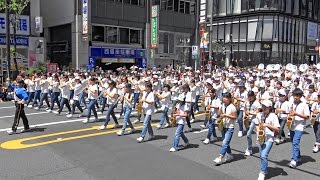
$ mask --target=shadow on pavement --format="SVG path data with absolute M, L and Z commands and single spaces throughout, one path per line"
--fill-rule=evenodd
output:
M 270 179 L 278 176 L 286 176 L 289 174 L 282 169 L 284 168 L 274 167 L 268 167 L 268 174 L 266 175 L 266 179 Z

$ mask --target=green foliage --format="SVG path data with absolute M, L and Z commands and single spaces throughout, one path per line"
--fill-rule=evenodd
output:
M 38 72 L 45 73 L 47 72 L 47 64 L 40 62 L 38 62 L 34 67 L 24 72 L 27 74 L 31 74 L 30 75 L 34 73 L 34 72 Z

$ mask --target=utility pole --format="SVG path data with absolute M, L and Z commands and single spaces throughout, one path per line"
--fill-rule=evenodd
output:
M 79 0 L 76 0 L 76 14 L 75 18 L 76 24 L 75 22 L 76 29 L 75 27 L 76 31 L 76 48 L 75 46 L 76 50 L 75 48 L 76 53 L 75 58 L 76 56 L 76 70 L 79 70 L 79 15 L 80 17 L 79 12 Z
M 8 1 L 10 0 L 5 0 L 5 5 L 6 9 L 5 7 L 6 23 L 6 53 L 7 57 L 6 55 L 7 63 L 7 75 L 9 79 L 10 77 L 10 73 L 11 75 L 10 71 L 11 65 L 10 58 L 11 60 L 10 53 L 10 21 L 9 12 L 10 14 L 9 9 L 9 3 Z
M 201 45 L 198 43 L 199 29 L 199 22 L 200 18 L 199 20 L 200 10 L 200 1 L 196 1 L 196 22 L 195 37 L 195 45 L 198 45 L 196 46 Z M 198 70 L 197 69 L 197 67 L 200 57 L 198 54 L 198 58 L 195 59 L 194 66 L 194 71 Z

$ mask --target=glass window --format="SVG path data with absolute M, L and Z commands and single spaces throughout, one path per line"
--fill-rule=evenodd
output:
M 166 10 L 167 8 L 167 6 L 168 0 L 161 0 L 161 9 Z
M 190 9 L 190 14 L 196 14 L 196 4 L 193 2 L 191 2 Z
M 240 23 L 240 41 L 243 41 L 241 42 L 246 41 L 247 29 L 247 23 Z
M 249 0 L 248 7 L 249 7 L 249 11 L 254 11 L 255 9 L 255 0 Z
M 259 10 L 260 9 L 261 1 L 261 0 L 256 0 L 255 3 L 255 10 Z M 265 0 L 262 0 L 263 1 Z
M 311 1 L 309 1 L 308 6 L 308 17 L 312 19 L 314 19 L 313 12 L 313 2 Z
M 272 0 L 270 5 L 270 9 L 273 10 L 278 10 L 280 9 L 279 5 L 280 6 L 279 4 L 280 2 L 279 1 L 281 0 Z
M 254 41 L 255 39 L 257 30 L 257 26 L 258 22 L 248 22 L 248 34 L 247 38 L 248 36 L 248 41 Z
M 118 28 L 116 27 L 108 27 L 107 25 L 106 30 L 106 37 L 107 43 L 111 43 L 113 44 L 118 42 Z
M 233 0 L 233 14 L 240 14 L 241 12 L 241 0 Z
M 294 0 L 294 9 L 293 14 L 295 15 L 299 15 L 299 9 L 300 5 L 299 2 L 300 4 L 299 0 Z
M 145 6 L 145 0 L 139 0 L 139 5 L 143 7 Z
M 239 40 L 239 24 L 237 23 L 238 24 L 233 24 L 233 28 L 232 33 L 233 40 L 234 42 L 238 42 Z
M 175 0 L 174 3 L 174 11 L 179 12 L 179 0 Z
M 168 1 L 167 6 L 167 10 L 173 10 L 173 5 L 174 7 L 173 1 L 175 0 L 166 0 Z
M 307 3 L 306 0 L 301 0 L 301 14 L 302 16 L 306 16 L 307 7 Z
M 261 9 L 268 10 L 270 9 L 271 1 L 272 0 L 263 0 L 260 5 L 261 5 Z
M 217 37 L 218 33 L 217 35 L 218 31 L 217 26 L 213 26 L 212 36 L 212 40 L 216 41 L 217 39 Z
M 131 4 L 134 5 L 139 5 L 139 0 L 131 0 Z
M 160 32 L 159 35 L 159 42 L 158 53 L 166 53 L 170 52 L 168 50 L 168 33 L 166 32 Z
M 169 47 L 168 45 L 169 49 L 169 53 L 172 54 L 174 53 L 174 34 L 173 33 L 169 33 L 168 39 Z
M 249 4 L 249 0 L 242 0 L 241 3 L 241 12 L 247 12 L 248 10 Z
M 190 14 L 190 2 L 185 2 L 185 12 L 186 14 Z
M 102 26 L 92 26 L 92 40 L 95 41 L 104 42 L 104 27 Z
M 279 17 L 279 29 L 278 27 L 279 31 L 279 41 L 283 41 L 283 18 L 281 17 Z
M 224 34 L 224 25 L 223 24 L 219 24 L 218 27 L 218 38 L 219 40 L 222 39 L 224 40 L 225 39 Z
M 129 44 L 129 29 L 127 28 L 119 28 L 120 40 L 120 44 Z
M 130 0 L 123 0 L 123 3 L 130 4 Z
M 180 0 L 179 11 L 181 13 L 185 13 L 185 2 Z
M 273 30 L 273 17 L 271 16 L 266 16 L 264 19 L 263 29 L 263 33 L 262 40 L 272 40 Z
M 285 3 L 286 7 L 286 13 L 292 13 L 292 0 L 286 0 L 286 5 Z
M 222 16 L 226 16 L 226 1 L 222 0 L 224 1 L 219 1 L 219 15 Z
M 130 29 L 130 44 L 140 44 L 140 33 L 141 31 L 140 30 L 136 30 Z
M 261 41 L 262 31 L 262 26 L 263 22 L 261 18 L 263 17 L 260 17 L 260 20 L 258 20 L 257 30 L 256 35 L 256 41 Z

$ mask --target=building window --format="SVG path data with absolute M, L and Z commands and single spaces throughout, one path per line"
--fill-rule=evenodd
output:
M 131 4 L 134 5 L 139 5 L 139 0 L 131 0 Z
M 179 12 L 179 0 L 175 0 L 174 3 L 174 10 L 175 12 Z
M 272 15 L 270 18 L 270 16 L 266 16 L 264 19 L 263 30 L 263 34 L 262 39 L 265 40 L 272 40 L 273 28 L 273 19 Z
M 118 28 L 116 27 L 108 27 L 107 25 L 106 30 L 106 37 L 107 35 L 106 39 L 107 41 L 106 43 L 114 44 L 118 42 Z
M 93 41 L 104 42 L 104 27 L 102 26 L 92 26 L 92 39 Z
M 119 32 L 120 38 L 119 37 L 120 41 L 120 44 L 129 44 L 129 29 L 127 28 L 119 28 Z
M 142 31 L 138 30 L 130 29 L 130 44 L 140 44 L 140 32 Z
M 185 13 L 185 2 L 184 1 L 180 1 L 180 6 L 179 4 L 180 8 L 179 6 L 179 12 L 181 13 Z
M 190 14 L 196 14 L 196 4 L 193 2 L 191 2 L 190 9 Z
M 162 10 L 166 10 L 167 8 L 167 6 L 168 0 L 161 0 L 161 8 Z
M 185 2 L 185 12 L 186 14 L 190 14 L 190 2 Z
M 173 4 L 174 0 L 168 0 L 167 6 L 167 10 L 171 10 L 171 12 L 174 8 L 174 2 Z

